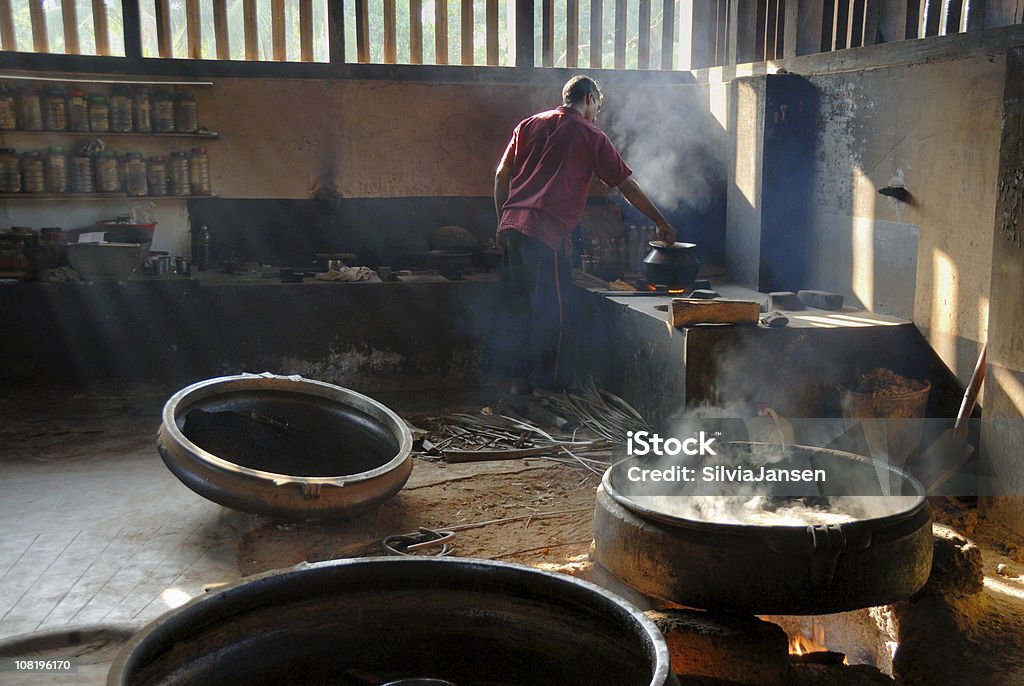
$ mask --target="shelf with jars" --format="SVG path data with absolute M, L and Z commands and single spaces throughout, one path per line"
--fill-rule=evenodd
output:
M 202 125 L 192 87 L 213 85 L 208 82 L 184 83 L 128 82 L 0 76 L 0 200 L 40 199 L 167 198 L 212 197 L 210 166 L 206 148 L 196 143 L 186 150 L 180 141 L 174 150 L 117 153 L 106 146 L 103 138 L 216 139 L 219 134 Z M 29 140 L 43 136 L 53 144 L 43 150 L 8 147 L 10 139 Z M 22 85 L 12 90 L 8 84 L 13 81 L 46 83 L 42 88 Z M 85 143 L 70 141 L 89 137 Z

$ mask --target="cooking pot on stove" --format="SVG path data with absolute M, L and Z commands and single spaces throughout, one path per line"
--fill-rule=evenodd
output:
M 821 448 L 787 445 L 787 458 L 778 465 L 820 468 L 828 475 L 818 491 L 826 503 L 840 497 L 871 498 L 872 515 L 832 524 L 778 525 L 726 523 L 726 517 L 708 517 L 680 513 L 693 511 L 687 495 L 672 496 L 672 512 L 664 499 L 652 500 L 650 494 L 665 495 L 679 485 L 636 483 L 629 475 L 639 458 L 620 461 L 606 471 L 597 494 L 594 525 L 596 561 L 628 585 L 646 595 L 692 607 L 759 614 L 825 614 L 887 604 L 907 598 L 922 587 L 930 574 L 932 559 L 931 515 L 923 486 L 906 472 L 858 455 Z M 735 465 L 741 455 L 769 444 L 736 442 L 717 445 L 721 457 L 731 453 Z M 878 487 L 887 480 L 899 484 L 893 495 L 849 495 L 870 493 L 869 483 Z
M 650 284 L 671 288 L 685 288 L 691 286 L 696 279 L 700 263 L 695 254 L 696 245 L 691 243 L 676 242 L 670 245 L 656 239 L 647 244 L 652 248 L 643 261 L 645 277 Z

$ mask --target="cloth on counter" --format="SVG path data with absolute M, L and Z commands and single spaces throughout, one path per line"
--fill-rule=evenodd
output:
M 365 281 L 378 278 L 376 272 L 368 267 L 363 266 L 357 267 L 344 267 L 339 270 L 331 270 L 317 275 L 317 280 L 350 282 L 361 281 Z

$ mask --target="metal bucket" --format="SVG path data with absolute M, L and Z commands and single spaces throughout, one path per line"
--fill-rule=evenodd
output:
M 646 686 L 676 684 L 664 639 L 647 616 L 608 591 L 571 577 L 495 561 L 449 558 L 379 558 L 321 563 L 255 577 L 238 585 L 192 601 L 148 625 L 117 655 L 108 678 L 108 686 L 265 685 L 452 683 L 457 686 L 588 686 L 595 684 Z

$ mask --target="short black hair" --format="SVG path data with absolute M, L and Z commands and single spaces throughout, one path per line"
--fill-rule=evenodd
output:
M 589 77 L 581 75 L 573 76 L 562 88 L 563 105 L 570 105 L 581 102 L 585 99 L 587 95 L 592 93 L 596 95 L 600 101 L 603 96 L 600 89 L 595 81 Z

